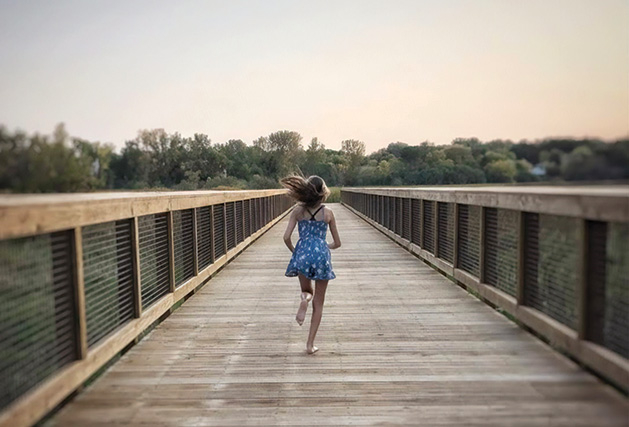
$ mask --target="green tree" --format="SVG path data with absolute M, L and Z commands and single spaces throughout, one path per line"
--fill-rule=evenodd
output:
M 347 160 L 344 170 L 344 183 L 347 185 L 352 185 L 356 183 L 358 176 L 358 168 L 364 159 L 365 153 L 365 146 L 364 142 L 358 140 L 350 139 L 341 142 L 341 153 Z
M 516 174 L 516 166 L 514 161 L 510 159 L 500 159 L 487 164 L 484 169 L 486 177 L 488 182 L 497 183 L 509 183 L 514 182 Z

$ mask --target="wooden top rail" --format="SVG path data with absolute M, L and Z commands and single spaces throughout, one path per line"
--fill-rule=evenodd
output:
M 67 229 L 76 227 L 170 211 L 194 208 L 215 204 L 282 194 L 287 192 L 282 189 L 270 190 L 210 191 L 154 192 L 117 192 L 95 193 L 24 195 L 0 195 L 0 240 Z
M 629 222 L 629 186 L 623 186 L 614 187 L 596 186 L 562 187 L 535 186 L 531 187 L 496 186 L 476 187 L 432 187 L 410 188 L 385 188 L 381 187 L 361 188 L 343 188 L 344 192 L 365 193 L 377 195 L 424 199 L 445 202 L 474 205 L 548 214 L 584 218 L 591 220 Z

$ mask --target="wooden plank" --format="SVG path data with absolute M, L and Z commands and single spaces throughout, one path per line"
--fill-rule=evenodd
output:
M 77 359 L 85 359 L 88 350 L 87 341 L 87 325 L 86 316 L 85 295 L 83 257 L 82 232 L 81 227 L 75 227 L 73 233 L 74 239 L 73 244 L 74 266 L 74 290 L 76 317 L 77 345 Z
M 132 221 L 132 250 L 133 272 L 133 287 L 134 309 L 134 317 L 137 318 L 141 317 L 142 311 L 141 279 L 139 236 L 139 229 L 138 218 L 134 217 Z
M 344 245 L 331 255 L 337 278 L 328 285 L 323 319 L 316 342 L 321 351 L 310 357 L 304 351 L 309 322 L 300 328 L 294 320 L 300 293 L 296 278 L 281 278 L 289 256 L 281 238 L 287 220 L 271 230 L 212 279 L 212 286 L 205 287 L 130 351 L 87 390 L 49 421 L 57 425 L 268 425 L 370 425 L 378 424 L 476 426 L 594 426 L 626 426 L 627 403 L 624 397 L 601 382 L 458 287 L 342 207 L 332 204 Z M 256 292 L 249 285 L 254 271 Z M 356 284 L 360 284 L 360 298 L 356 298 Z

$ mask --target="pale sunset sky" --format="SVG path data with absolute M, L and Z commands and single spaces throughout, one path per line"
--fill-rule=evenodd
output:
M 392 142 L 449 144 L 456 137 L 521 140 L 558 136 L 617 138 L 629 135 L 629 0 L 449 0 L 217 1 L 42 1 L 0 0 L 0 123 L 12 130 L 51 133 L 56 123 L 64 122 L 71 135 L 94 141 L 110 142 L 120 147 L 141 129 L 161 128 L 187 136 L 204 132 L 216 143 L 239 138 L 248 143 L 260 136 L 284 129 L 300 132 L 306 145 L 315 136 L 329 148 L 339 149 L 342 139 L 361 139 L 370 153 Z

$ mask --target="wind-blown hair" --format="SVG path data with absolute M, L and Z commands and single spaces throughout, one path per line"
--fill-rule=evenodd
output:
M 330 193 L 330 191 L 327 187 L 324 180 L 318 176 L 314 175 L 307 178 L 295 175 L 281 179 L 281 184 L 288 189 L 288 195 L 292 198 L 301 203 L 307 207 L 313 207 L 326 200 Z

